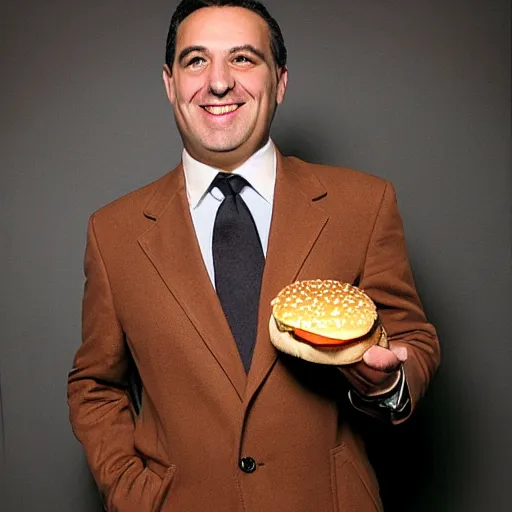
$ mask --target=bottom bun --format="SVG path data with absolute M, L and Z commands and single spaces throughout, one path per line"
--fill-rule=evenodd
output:
M 270 339 L 275 348 L 282 352 L 307 361 L 315 363 L 331 365 L 344 365 L 356 363 L 362 359 L 363 355 L 368 349 L 377 344 L 386 348 L 388 347 L 386 332 L 382 326 L 378 326 L 371 335 L 366 338 L 362 338 L 352 343 L 345 344 L 338 347 L 318 348 L 293 336 L 292 333 L 280 331 L 273 316 L 270 316 L 269 327 Z

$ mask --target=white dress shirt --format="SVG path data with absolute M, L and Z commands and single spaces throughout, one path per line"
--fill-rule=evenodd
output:
M 209 166 L 196 160 L 184 149 L 182 159 L 185 178 L 187 196 L 193 223 L 202 256 L 207 270 L 213 285 L 215 286 L 212 245 L 214 223 L 217 211 L 224 197 L 221 191 L 216 187 L 209 192 L 208 190 L 215 177 L 221 170 Z M 240 194 L 251 212 L 257 228 L 264 254 L 266 255 L 272 212 L 277 160 L 275 147 L 271 139 L 258 151 L 233 172 L 245 178 L 251 186 L 243 189 Z

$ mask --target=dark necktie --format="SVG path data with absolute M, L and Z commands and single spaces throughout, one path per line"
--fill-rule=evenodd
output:
M 224 199 L 218 209 L 214 224 L 212 245 L 216 291 L 237 345 L 246 373 L 249 369 L 256 338 L 259 299 L 264 262 L 264 256 L 260 240 L 254 220 L 246 204 L 239 194 L 245 186 L 250 186 L 244 178 L 238 175 L 223 173 L 219 173 L 211 184 L 210 188 L 218 187 L 224 195 Z

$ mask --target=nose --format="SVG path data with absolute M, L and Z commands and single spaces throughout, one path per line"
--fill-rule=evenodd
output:
M 210 72 L 208 88 L 210 93 L 218 97 L 224 97 L 228 92 L 234 88 L 235 82 L 234 78 L 228 66 L 225 62 L 213 62 L 210 68 Z

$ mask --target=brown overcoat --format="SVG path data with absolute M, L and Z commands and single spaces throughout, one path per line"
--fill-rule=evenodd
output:
M 382 179 L 351 170 L 311 164 L 279 154 L 272 222 L 261 293 L 258 335 L 250 373 L 246 376 L 234 341 L 202 259 L 190 215 L 181 165 L 155 182 L 105 206 L 90 218 L 85 263 L 86 281 L 83 306 L 83 340 L 69 375 L 68 398 L 73 431 L 84 447 L 89 464 L 109 511 L 128 512 L 224 512 L 368 512 L 381 510 L 378 485 L 357 427 L 360 414 L 347 401 L 348 384 L 336 368 L 312 364 L 277 353 L 268 338 L 269 303 L 282 287 L 297 279 L 334 279 L 357 284 L 372 297 L 391 340 L 408 346 L 409 357 L 404 366 L 413 409 L 439 365 L 439 348 L 435 330 L 426 320 L 412 279 L 393 187 Z M 143 383 L 141 414 L 135 416 L 127 389 L 127 353 L 130 349 Z M 252 457 L 256 462 L 256 470 L 248 474 L 238 467 L 241 457 Z

